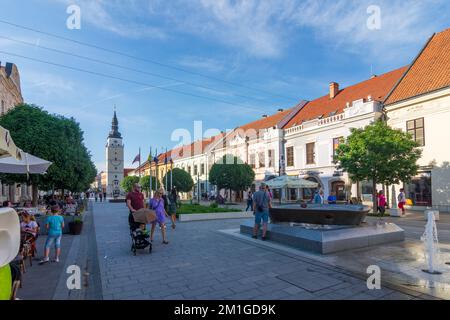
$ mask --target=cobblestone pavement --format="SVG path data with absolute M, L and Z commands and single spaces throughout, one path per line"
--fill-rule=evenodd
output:
M 160 231 L 157 229 L 152 254 L 139 251 L 137 256 L 133 256 L 130 250 L 131 243 L 127 221 L 128 212 L 124 204 L 107 204 L 94 204 L 94 219 L 103 294 L 103 299 L 280 299 L 419 299 L 427 297 L 415 291 L 384 287 L 380 290 L 368 290 L 365 279 L 323 263 L 287 254 L 281 251 L 268 248 L 224 234 L 221 230 L 238 228 L 242 219 L 179 223 L 175 231 L 168 227 L 169 245 L 162 245 Z

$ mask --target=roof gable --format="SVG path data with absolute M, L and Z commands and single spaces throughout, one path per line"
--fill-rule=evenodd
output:
M 445 30 L 432 36 L 423 49 L 415 59 L 408 70 L 386 99 L 385 104 L 392 104 L 410 98 L 445 88 L 450 86 L 450 28 Z
M 330 98 L 329 94 L 308 102 L 284 127 L 285 129 L 293 127 L 298 125 L 305 121 L 311 120 L 320 117 L 326 117 L 343 112 L 347 104 L 360 99 L 366 99 L 370 96 L 372 100 L 379 101 L 383 101 L 390 90 L 405 72 L 408 67 L 403 67 L 358 83 L 340 90 L 334 98 Z

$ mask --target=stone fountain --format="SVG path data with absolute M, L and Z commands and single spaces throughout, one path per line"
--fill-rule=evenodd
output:
M 369 209 L 365 206 L 345 205 L 328 205 L 299 204 L 295 205 L 278 206 L 269 210 L 271 221 L 268 225 L 266 236 L 268 240 L 304 250 L 324 254 L 347 250 L 372 246 L 404 240 L 404 230 L 392 223 L 385 223 L 381 225 L 377 223 L 371 224 L 363 222 Z M 241 224 L 240 233 L 252 235 L 254 221 L 250 220 Z

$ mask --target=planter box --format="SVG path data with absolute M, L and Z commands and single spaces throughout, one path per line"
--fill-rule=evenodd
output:
M 118 199 L 110 199 L 109 202 L 112 203 L 126 203 L 126 199 L 125 198 L 121 199 L 120 198 Z
M 75 235 L 80 235 L 82 231 L 83 225 L 82 221 L 81 223 L 70 222 L 69 225 L 70 234 Z
M 247 218 L 251 218 L 255 216 L 253 216 L 253 212 L 250 211 L 246 212 L 231 212 L 213 213 L 209 213 L 187 214 L 180 214 L 178 215 L 179 219 L 180 222 L 187 221 L 196 221 L 207 220 L 226 219 Z

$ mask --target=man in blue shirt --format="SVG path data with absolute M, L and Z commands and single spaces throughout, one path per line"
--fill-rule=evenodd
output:
M 263 183 L 259 186 L 259 190 L 253 194 L 253 208 L 255 216 L 255 223 L 252 238 L 257 239 L 259 228 L 261 221 L 263 222 L 262 233 L 262 240 L 265 241 L 266 237 L 267 227 L 269 215 L 269 208 L 271 208 L 271 198 L 269 194 L 265 190 L 265 184 Z

